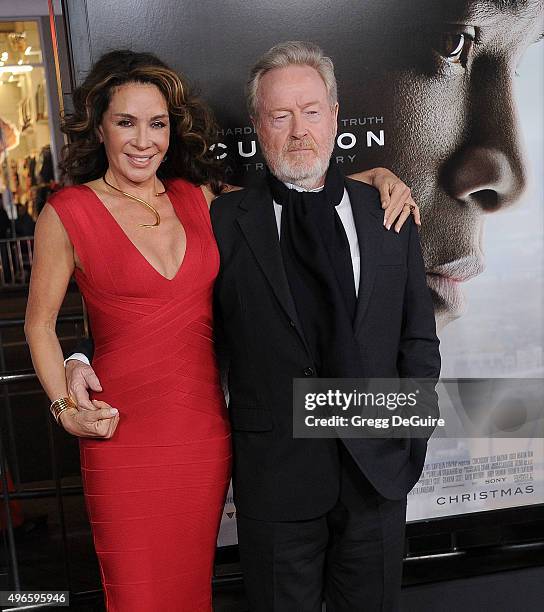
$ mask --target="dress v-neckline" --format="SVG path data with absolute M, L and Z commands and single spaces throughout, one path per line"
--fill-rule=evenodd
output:
M 80 185 L 86 188 L 94 197 L 97 202 L 104 210 L 118 230 L 135 251 L 142 258 L 149 268 L 165 281 L 170 283 L 176 280 L 182 269 L 187 258 L 189 243 L 186 226 L 180 217 L 178 209 L 172 200 L 169 198 L 175 214 L 182 228 L 185 235 L 185 250 L 179 266 L 175 274 L 172 278 L 168 278 L 158 271 L 131 239 L 99 196 L 95 190 L 87 185 Z

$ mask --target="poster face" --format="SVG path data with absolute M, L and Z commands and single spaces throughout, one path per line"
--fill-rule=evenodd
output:
M 340 104 L 337 142 L 333 156 L 346 174 L 380 165 L 391 169 L 411 187 L 422 214 L 421 242 L 440 335 L 444 377 L 543 377 L 543 206 L 544 128 L 542 124 L 544 56 L 542 38 L 544 5 L 538 0 L 340 0 L 333 3 L 322 0 L 263 0 L 220 3 L 205 1 L 197 3 L 182 2 L 183 19 L 174 19 L 174 2 L 164 2 L 160 48 L 154 49 L 165 61 L 187 74 L 214 108 L 222 128 L 216 150 L 228 166 L 232 182 L 248 185 L 264 173 L 264 165 L 245 106 L 243 87 L 252 63 L 271 46 L 283 40 L 309 40 L 318 43 L 335 62 Z M 431 440 L 426 470 L 409 499 L 408 518 L 413 520 L 544 502 L 544 451 L 542 439 L 460 440 Z M 115 48 L 119 6 L 94 8 L 91 2 L 88 11 L 97 52 Z M 149 51 L 149 38 L 135 26 L 124 43 L 132 49 Z M 202 30 L 207 32 L 207 45 L 202 45 Z M 225 530 L 231 519 L 225 514 Z

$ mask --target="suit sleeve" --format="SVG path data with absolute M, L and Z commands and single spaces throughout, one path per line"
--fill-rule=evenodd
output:
M 404 300 L 403 323 L 397 362 L 397 367 L 400 377 L 405 380 L 406 391 L 415 391 L 418 395 L 417 405 L 412 409 L 406 409 L 404 417 L 413 415 L 439 417 L 438 395 L 435 388 L 439 378 L 441 363 L 434 311 L 431 295 L 426 283 L 425 270 L 417 228 L 411 219 L 407 263 L 408 272 Z M 434 428 L 430 428 L 425 437 L 430 437 Z
M 82 339 L 70 353 L 69 357 L 74 354 L 79 353 L 85 355 L 91 363 L 94 353 L 94 342 L 92 337 Z
M 426 281 L 425 271 L 418 232 L 413 220 L 410 220 L 408 252 L 407 261 L 408 275 L 405 289 L 403 319 L 403 323 L 397 364 L 400 377 L 422 378 L 438 380 L 440 373 L 441 361 L 432 300 Z

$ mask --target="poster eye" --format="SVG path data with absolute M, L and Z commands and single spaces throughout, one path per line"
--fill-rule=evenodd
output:
M 437 38 L 435 47 L 437 52 L 450 63 L 455 64 L 466 64 L 467 58 L 473 43 L 474 39 L 469 33 L 442 32 Z
M 446 56 L 453 59 L 459 58 L 464 47 L 465 41 L 465 34 L 456 34 L 454 35 L 450 34 L 446 36 L 445 44 Z

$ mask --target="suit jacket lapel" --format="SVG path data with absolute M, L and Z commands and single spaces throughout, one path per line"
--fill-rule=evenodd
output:
M 346 180 L 346 186 L 350 199 L 359 244 L 361 269 L 358 296 L 354 326 L 354 332 L 357 333 L 366 312 L 370 299 L 380 256 L 383 238 L 383 212 L 380 208 L 377 212 L 374 208 L 367 207 L 366 202 L 368 195 L 356 181 Z
M 302 335 L 302 329 L 288 283 L 283 264 L 272 197 L 267 187 L 262 186 L 257 189 L 248 189 L 246 197 L 238 205 L 246 212 L 239 216 L 237 221 L 261 269 L 268 281 L 275 296 L 291 320 L 295 322 L 296 328 L 305 344 L 305 340 Z

